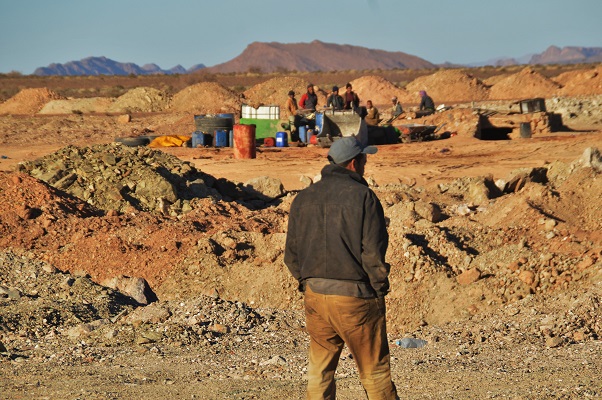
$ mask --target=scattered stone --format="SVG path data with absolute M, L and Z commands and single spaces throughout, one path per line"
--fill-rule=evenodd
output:
M 102 282 L 103 285 L 120 291 L 134 298 L 139 304 L 146 305 L 151 303 L 157 301 L 157 297 L 148 284 L 145 279 L 137 277 L 117 276 Z
M 580 160 L 580 161 L 584 167 L 590 167 L 602 172 L 602 155 L 597 148 L 590 147 L 585 150 Z
M 518 278 L 522 281 L 527 285 L 532 285 L 535 279 L 535 275 L 532 271 L 526 270 L 524 270 L 520 272 Z
M 127 124 L 131 122 L 131 115 L 127 114 L 123 114 L 125 115 L 121 115 L 117 118 L 117 122 L 121 124 Z
M 64 332 L 65 335 L 72 339 L 76 340 L 81 338 L 87 336 L 95 329 L 93 325 L 89 324 L 80 324 L 71 328 L 70 328 Z
M 263 201 L 269 202 L 285 194 L 284 188 L 281 181 L 279 179 L 263 176 L 245 182 L 243 189 L 250 198 L 256 198 Z
M 546 346 L 550 348 L 555 348 L 561 346 L 563 343 L 563 339 L 560 337 L 548 337 L 546 340 Z
M 456 277 L 457 282 L 462 285 L 467 285 L 475 282 L 480 279 L 481 275 L 481 271 L 477 268 L 473 268 L 466 271 L 465 271 Z
M 300 182 L 302 182 L 304 186 L 304 187 L 308 187 L 313 184 L 313 182 L 311 178 L 305 175 L 302 175 L 300 178 Z
M 557 224 L 557 221 L 553 219 L 546 219 L 544 225 L 544 229 L 549 232 L 552 231 L 553 231 Z
M 440 221 L 442 217 L 441 209 L 438 205 L 429 202 L 417 201 L 414 205 L 415 212 L 423 218 L 431 222 L 435 223 Z
M 214 324 L 208 327 L 210 331 L 222 334 L 226 334 L 230 332 L 230 328 L 229 327 L 222 324 Z
M 285 358 L 281 356 L 277 355 L 275 356 L 274 356 L 268 360 L 259 363 L 260 366 L 277 365 L 286 365 L 287 363 Z
M 160 323 L 165 321 L 171 316 L 171 312 L 163 306 L 156 303 L 154 303 L 147 306 L 138 308 L 131 313 L 127 318 L 126 321 L 131 324 L 136 325 L 147 322 L 154 323 Z

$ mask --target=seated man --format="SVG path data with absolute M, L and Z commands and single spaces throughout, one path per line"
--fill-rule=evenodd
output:
M 373 125 L 373 126 L 377 125 L 381 121 L 378 109 L 374 107 L 372 102 L 373 101 L 369 100 L 366 103 L 366 108 L 367 114 L 364 119 L 365 119 L 367 125 Z
M 424 116 L 429 115 L 434 113 L 435 109 L 435 105 L 432 98 L 431 97 L 427 95 L 426 91 L 422 90 L 419 93 L 421 100 L 419 107 L 419 112 L 416 112 L 417 116 Z
M 327 108 L 331 108 L 336 111 L 341 110 L 342 110 L 344 106 L 344 102 L 343 97 L 339 95 L 339 89 L 336 85 L 332 89 L 332 93 L 328 96 L 326 106 Z
M 403 113 L 403 109 L 396 96 L 393 96 L 391 100 L 392 101 L 392 105 L 391 112 L 392 119 L 394 119 Z

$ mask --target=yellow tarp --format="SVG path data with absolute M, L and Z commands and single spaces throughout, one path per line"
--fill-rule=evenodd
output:
M 181 147 L 187 142 L 191 140 L 191 136 L 167 135 L 165 136 L 160 136 L 152 140 L 148 147 Z

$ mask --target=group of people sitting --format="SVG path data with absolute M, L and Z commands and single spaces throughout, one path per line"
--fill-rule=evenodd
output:
M 365 108 L 360 108 L 360 98 L 353 90 L 351 83 L 346 83 L 344 95 L 340 95 L 338 86 L 333 86 L 332 91 L 327 98 L 325 109 L 330 109 L 334 111 L 353 110 L 362 116 L 368 125 L 377 126 L 382 120 L 379 111 L 373 104 L 371 100 L 367 100 Z M 303 94 L 297 105 L 294 91 L 289 91 L 286 106 L 286 110 L 290 117 L 293 117 L 301 112 L 316 112 L 318 105 L 318 98 L 315 92 L 314 85 L 311 83 L 307 85 L 307 92 Z M 427 95 L 426 91 L 423 90 L 419 92 L 421 99 L 417 116 L 423 116 L 431 114 L 435 112 L 435 106 L 431 97 Z M 403 109 L 396 96 L 391 98 L 392 106 L 390 111 L 391 115 L 389 122 L 395 119 L 403 113 Z

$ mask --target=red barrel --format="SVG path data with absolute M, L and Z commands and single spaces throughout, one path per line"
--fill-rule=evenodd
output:
M 256 158 L 256 125 L 236 124 L 233 128 L 233 136 L 234 148 L 233 150 L 234 158 L 239 159 L 252 159 Z
M 271 137 L 268 137 L 264 139 L 264 146 L 267 147 L 274 147 L 276 143 L 275 139 Z

